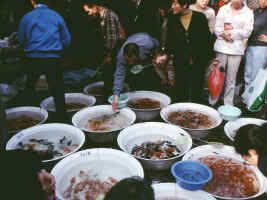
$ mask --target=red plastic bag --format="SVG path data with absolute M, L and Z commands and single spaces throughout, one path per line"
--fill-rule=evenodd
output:
M 212 62 L 211 67 L 211 71 L 208 77 L 208 87 L 210 96 L 210 100 L 209 102 L 214 105 L 218 100 L 222 91 L 224 84 L 225 73 L 223 67 L 220 67 L 220 64 L 218 59 L 214 59 Z

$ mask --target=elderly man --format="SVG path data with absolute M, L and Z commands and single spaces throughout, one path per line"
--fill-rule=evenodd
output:
M 64 47 L 70 44 L 70 34 L 62 17 L 57 13 L 49 8 L 46 4 L 49 0 L 31 0 L 34 10 L 26 14 L 21 20 L 18 33 L 18 38 L 21 46 L 23 46 L 26 54 L 26 63 L 27 79 L 25 91 L 28 102 L 29 104 L 34 98 L 34 89 L 37 81 L 41 74 L 45 74 L 48 84 L 49 89 L 54 99 L 56 107 L 57 121 L 67 121 L 68 119 L 65 106 L 64 89 L 62 74 L 59 64 Z
M 253 21 L 254 23 L 253 13 L 246 5 L 242 0 L 231 0 L 231 2 L 220 9 L 218 14 L 216 18 L 215 31 L 217 38 L 214 47 L 215 52 L 216 50 L 217 57 L 223 67 L 226 68 L 226 76 L 224 96 L 224 104 L 233 105 L 234 103 L 234 93 L 235 89 L 236 77 L 242 57 L 244 53 L 245 48 L 244 41 L 248 39 L 253 29 Z

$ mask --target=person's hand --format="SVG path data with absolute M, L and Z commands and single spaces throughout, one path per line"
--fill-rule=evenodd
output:
M 169 83 L 170 86 L 173 87 L 174 87 L 175 83 L 175 80 L 170 80 Z
M 107 64 L 111 63 L 112 59 L 111 56 L 106 56 L 104 59 L 104 63 Z
M 221 35 L 224 40 L 228 42 L 233 43 L 233 39 L 231 38 L 231 34 L 222 33 Z
M 161 82 L 162 85 L 167 85 L 167 81 L 164 79 L 162 79 Z
M 161 65 L 165 63 L 168 57 L 166 54 L 160 55 L 162 54 L 157 54 L 154 58 L 153 63 L 156 65 Z
M 256 38 L 259 40 L 259 41 L 267 43 L 267 35 L 261 34 Z
M 55 190 L 55 180 L 54 176 L 44 170 L 42 170 L 38 175 L 38 179 L 41 184 L 43 191 L 48 194 L 53 194 Z
M 257 167 L 258 165 L 258 161 L 259 157 L 256 151 L 257 150 L 251 149 L 248 150 L 248 155 L 242 155 L 242 158 L 248 162 L 250 164 Z
M 113 110 L 117 110 L 118 105 L 118 101 L 119 97 L 118 95 L 114 95 L 114 98 L 112 104 L 112 108 Z

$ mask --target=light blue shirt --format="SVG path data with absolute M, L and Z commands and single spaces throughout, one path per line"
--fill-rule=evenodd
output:
M 70 44 L 70 35 L 65 23 L 64 19 L 56 12 L 50 9 L 46 5 L 38 4 L 34 10 L 26 14 L 22 19 L 19 26 L 18 37 L 21 46 L 23 46 L 28 58 L 29 57 L 60 57 L 64 47 Z
M 124 47 L 129 43 L 135 43 L 139 46 L 140 58 L 143 61 L 147 59 L 150 56 L 151 52 L 154 48 L 159 46 L 159 44 L 158 40 L 150 36 L 149 34 L 145 33 L 136 33 L 128 38 L 121 48 L 117 56 L 117 60 L 116 71 L 114 77 L 114 82 L 113 91 L 114 95 L 119 95 L 121 90 L 122 90 L 124 81 L 125 79 L 125 74 L 127 66 L 127 64 L 124 58 L 123 51 Z

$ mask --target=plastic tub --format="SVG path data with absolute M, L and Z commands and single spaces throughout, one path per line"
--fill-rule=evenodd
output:
M 171 199 L 174 200 L 178 199 L 185 200 L 216 200 L 213 196 L 202 190 L 194 191 L 184 190 L 186 189 L 181 188 L 178 184 L 174 183 L 155 183 L 157 184 L 153 184 L 152 187 L 154 191 L 155 196 L 155 200 Z
M 48 113 L 46 110 L 39 107 L 25 106 L 23 107 L 18 107 L 6 109 L 6 116 L 7 120 L 12 119 L 19 117 L 26 116 L 26 117 L 30 117 L 37 120 L 39 120 L 41 121 L 37 124 L 33 125 L 29 127 L 26 128 L 28 128 L 45 123 L 48 118 Z M 7 131 L 10 133 L 16 133 L 24 129 L 15 129 L 17 130 L 13 130 Z
M 129 100 L 129 98 L 127 94 L 120 94 L 118 101 L 118 108 L 120 109 L 126 107 Z M 113 95 L 108 98 L 108 102 L 112 104 L 114 97 Z
M 253 118 L 239 118 L 238 120 L 232 121 L 227 122 L 224 127 L 224 131 L 226 135 L 230 140 L 234 141 L 234 138 L 236 135 L 237 130 L 243 126 L 250 124 L 254 124 L 260 126 L 267 122 L 266 120 L 259 119 Z
M 81 170 L 85 172 L 89 171 L 90 172 L 96 174 L 98 178 L 102 181 L 106 181 L 110 176 L 118 181 L 134 176 L 138 176 L 144 179 L 144 171 L 140 163 L 134 158 L 126 153 L 118 150 L 106 148 L 96 148 L 94 149 L 89 149 L 74 153 L 70 156 L 65 158 L 55 165 L 51 172 L 51 174 L 55 177 L 56 187 L 56 191 L 55 191 L 57 198 L 62 200 L 65 199 L 63 196 L 64 191 L 69 187 L 71 179 L 79 174 Z
M 95 106 L 86 108 L 81 110 L 75 114 L 72 118 L 72 124 L 80 129 L 85 132 L 88 138 L 95 143 L 101 144 L 105 143 L 109 143 L 116 142 L 119 131 L 131 125 L 135 122 L 136 118 L 136 116 L 134 112 L 128 108 L 124 108 L 119 111 L 119 115 L 121 115 L 125 120 L 125 124 L 121 127 L 117 129 L 98 131 L 95 131 L 91 129 L 88 125 L 89 124 L 88 120 L 98 116 L 109 115 L 113 114 L 114 112 L 111 105 L 98 105 L 100 106 Z
M 223 105 L 218 108 L 218 111 L 223 119 L 227 121 L 231 121 L 236 120 L 240 117 L 241 113 L 241 110 L 238 108 L 234 106 L 228 105 Z
M 190 135 L 194 138 L 203 138 L 207 136 L 211 131 L 212 130 L 218 127 L 222 122 L 223 121 L 218 111 L 215 109 L 211 107 L 205 105 L 193 103 L 175 103 L 170 105 L 169 105 L 162 109 L 160 113 L 162 119 L 166 122 L 172 124 L 169 120 L 168 122 L 168 116 L 173 112 L 190 110 L 197 113 L 201 113 L 207 115 L 214 122 L 212 126 L 204 128 L 192 128 L 180 127 L 182 128 L 187 131 L 188 131 Z
M 129 97 L 129 101 L 134 100 L 145 98 L 151 98 L 151 99 L 159 101 L 161 105 L 160 104 L 160 108 L 150 109 L 141 109 L 131 108 L 136 114 L 137 119 L 143 121 L 147 121 L 155 119 L 158 115 L 159 116 L 161 109 L 167 106 L 171 103 L 171 98 L 163 93 L 151 91 L 134 91 L 129 93 L 128 92 Z
M 223 156 L 225 157 L 232 158 L 241 162 L 244 162 L 244 160 L 241 156 L 241 155 L 236 153 L 234 147 L 225 145 L 220 146 L 212 145 L 203 145 L 194 148 L 189 151 L 184 155 L 182 160 L 193 160 L 197 161 L 201 158 L 208 156 L 214 156 L 218 157 Z M 258 168 L 250 165 L 248 167 L 255 172 L 256 175 L 259 182 L 258 189 L 259 187 L 259 192 L 256 194 L 252 196 L 241 198 L 234 198 L 235 200 L 256 199 L 264 193 L 267 189 L 267 180 L 265 176 L 260 172 Z M 233 200 L 233 198 L 231 197 L 227 197 L 214 195 L 212 194 L 216 199 L 220 199 Z
M 55 157 L 51 159 L 41 161 L 44 163 L 56 161 L 68 156 L 77 151 L 82 147 L 85 141 L 85 136 L 83 132 L 77 128 L 73 126 L 67 124 L 55 123 L 51 123 L 49 124 L 44 124 L 28 128 L 18 133 L 11 138 L 8 142 L 6 146 L 6 150 L 10 150 L 17 149 L 19 143 L 26 140 L 34 138 L 37 139 L 47 139 L 51 141 L 58 141 L 64 136 L 73 141 L 73 144 L 77 144 L 77 147 L 72 151 L 61 156 Z
M 212 172 L 209 167 L 197 161 L 194 161 L 188 160 L 186 161 L 180 161 L 173 164 L 171 168 L 171 172 L 172 174 L 175 178 L 177 183 L 183 188 L 189 190 L 198 190 L 205 186 L 205 184 L 211 180 L 212 176 Z
M 121 149 L 131 155 L 132 150 L 136 145 L 140 145 L 145 142 L 155 142 L 159 140 L 164 140 L 169 141 L 175 143 L 178 148 L 181 152 L 180 154 L 174 157 L 166 159 L 149 159 L 143 158 L 136 156 L 132 155 L 139 160 L 146 169 L 153 170 L 169 170 L 172 164 L 179 160 L 183 155 L 191 149 L 192 145 L 192 139 L 190 135 L 185 131 L 179 127 L 164 123 L 158 122 L 145 122 L 143 123 L 138 123 L 131 126 L 121 131 L 117 139 L 118 144 Z
M 96 103 L 96 99 L 94 96 L 90 96 L 80 93 L 65 93 L 65 103 L 77 103 L 86 105 L 88 107 L 92 106 Z M 53 97 L 48 97 L 42 101 L 40 106 L 44 109 L 51 112 L 55 112 L 56 110 L 54 101 Z M 76 112 L 82 109 L 83 108 L 79 108 L 75 109 L 67 109 L 67 112 Z

